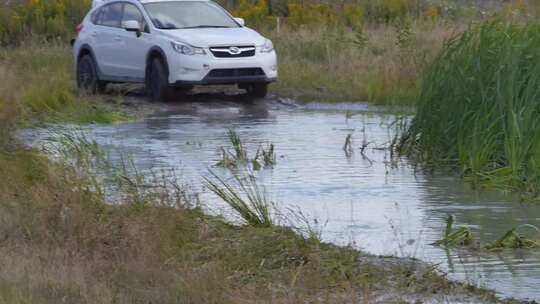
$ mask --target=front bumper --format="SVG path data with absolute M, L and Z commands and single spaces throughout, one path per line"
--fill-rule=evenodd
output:
M 221 85 L 230 84 L 253 83 L 269 83 L 277 81 L 277 77 L 271 78 L 267 77 L 263 70 L 259 68 L 251 68 L 247 69 L 215 69 L 210 71 L 203 79 L 198 81 L 184 80 L 178 80 L 173 84 L 177 86 L 202 85 Z
M 222 84 L 234 84 L 260 82 L 264 82 L 268 83 L 276 81 L 278 76 L 277 57 L 275 52 L 267 53 L 256 52 L 255 56 L 238 58 L 215 58 L 208 50 L 206 55 L 198 55 L 188 56 L 175 53 L 173 58 L 168 58 L 169 62 L 169 83 L 176 85 L 199 85 Z M 247 71 L 260 70 L 256 73 L 247 72 Z

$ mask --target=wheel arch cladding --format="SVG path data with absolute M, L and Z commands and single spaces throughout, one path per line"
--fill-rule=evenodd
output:
M 77 59 L 80 60 L 83 56 L 88 55 L 90 55 L 93 60 L 97 63 L 94 53 L 92 49 L 89 45 L 85 44 L 83 45 L 82 45 L 77 56 Z
M 155 46 L 149 50 L 146 61 L 146 75 L 148 75 L 149 69 L 154 58 L 157 58 L 162 60 L 165 70 L 168 76 L 169 74 L 169 67 L 167 58 L 164 51 L 159 47 Z
M 96 59 L 94 52 L 90 45 L 86 44 L 82 45 L 77 56 L 77 60 L 76 65 L 83 56 L 88 55 L 91 57 L 94 63 L 96 70 L 98 78 L 102 78 L 102 75 L 99 63 Z

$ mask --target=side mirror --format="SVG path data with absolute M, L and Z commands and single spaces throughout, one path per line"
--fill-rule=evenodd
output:
M 234 19 L 239 25 L 243 27 L 244 25 L 245 27 L 245 20 L 243 18 L 239 18 L 238 17 L 234 18 Z
M 136 32 L 138 37 L 141 35 L 141 31 L 140 24 L 138 21 L 134 20 L 123 21 L 122 27 L 127 31 L 134 32 Z

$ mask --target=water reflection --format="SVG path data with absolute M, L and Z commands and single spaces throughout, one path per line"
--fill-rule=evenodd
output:
M 540 207 L 536 205 L 519 205 L 514 197 L 496 192 L 477 192 L 464 185 L 457 177 L 446 174 L 430 174 L 416 170 L 405 158 L 395 162 L 384 148 L 395 138 L 391 126 L 396 116 L 379 111 L 371 112 L 365 104 L 358 108 L 321 107 L 301 108 L 285 106 L 277 102 L 257 103 L 247 100 L 240 102 L 225 101 L 215 102 L 206 100 L 202 102 L 177 103 L 169 106 L 168 110 L 142 121 L 113 126 L 95 126 L 88 128 L 89 135 L 104 147 L 113 160 L 119 158 L 118 150 L 131 155 L 137 167 L 147 170 L 174 169 L 188 182 L 198 187 L 200 180 L 219 159 L 219 147 L 228 147 L 227 130 L 233 127 L 243 140 L 249 153 L 254 154 L 260 144 L 272 142 L 276 147 L 278 162 L 274 169 L 259 171 L 258 176 L 282 208 L 298 207 L 307 215 L 318 219 L 320 223 L 326 223 L 323 236 L 326 240 L 340 244 L 353 244 L 372 253 L 419 257 L 437 264 L 455 278 L 472 281 L 496 289 L 506 296 L 540 299 L 540 253 L 531 251 L 502 252 L 498 253 L 448 251 L 428 245 L 441 236 L 447 216 L 455 214 L 458 225 L 469 225 L 485 241 L 493 240 L 508 230 L 524 223 L 538 224 L 540 217 Z M 223 210 L 224 206 L 211 193 L 202 192 L 201 199 L 213 210 Z M 347 134 L 353 134 L 353 155 L 345 158 L 343 146 Z M 33 130 L 22 135 L 30 143 L 43 137 L 40 131 Z M 359 149 L 367 143 L 367 147 L 362 155 Z

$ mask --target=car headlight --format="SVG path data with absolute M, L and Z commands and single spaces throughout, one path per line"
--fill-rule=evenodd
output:
M 269 53 L 273 51 L 274 50 L 274 46 L 271 40 L 267 39 L 266 38 L 265 42 L 262 47 L 261 50 L 262 53 Z
M 179 53 L 190 56 L 193 55 L 205 55 L 206 53 L 204 49 L 202 48 L 195 47 L 185 44 L 175 42 L 171 42 L 172 48 Z

